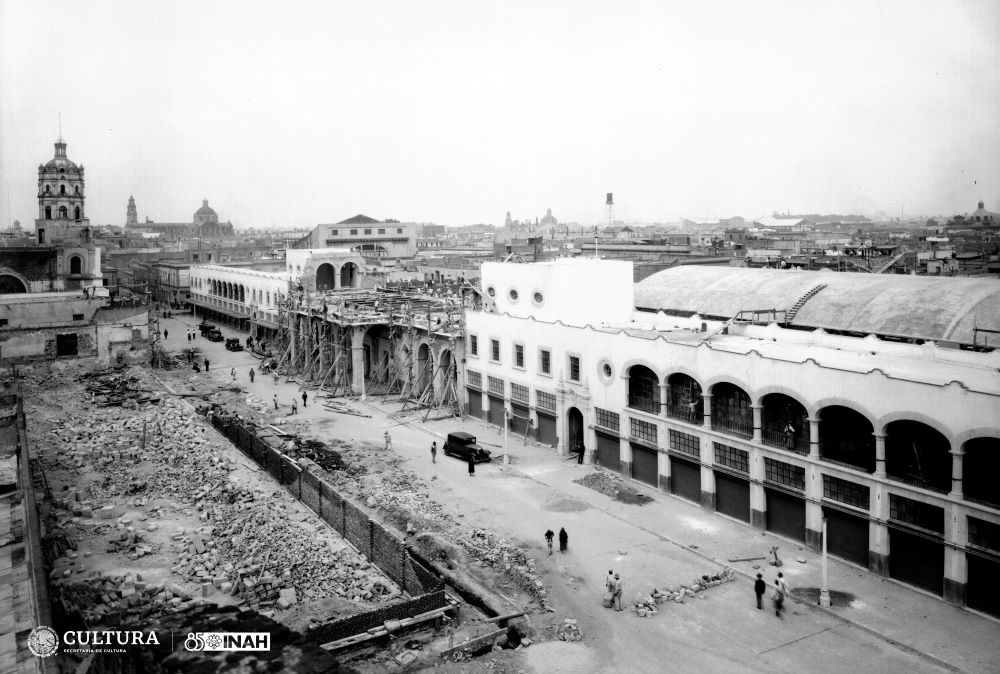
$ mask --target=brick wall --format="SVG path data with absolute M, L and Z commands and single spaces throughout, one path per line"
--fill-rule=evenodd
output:
M 386 620 L 400 620 L 411 617 L 446 606 L 447 602 L 444 590 L 437 590 L 407 601 L 309 628 L 306 633 L 306 638 L 318 644 L 322 644 L 348 637 L 382 625 Z

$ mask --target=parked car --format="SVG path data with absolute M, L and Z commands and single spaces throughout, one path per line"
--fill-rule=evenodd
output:
M 443 448 L 444 454 L 459 457 L 467 462 L 470 455 L 474 457 L 474 462 L 489 462 L 491 459 L 491 452 L 485 449 L 476 443 L 476 437 L 466 432 L 449 433 Z
M 212 329 L 206 332 L 205 337 L 210 341 L 216 342 L 223 341 L 224 338 L 221 332 L 218 328 L 213 327 Z
M 205 336 L 210 330 L 217 329 L 212 324 L 207 322 L 203 320 L 198 326 L 199 331 L 201 335 Z
M 227 338 L 226 341 L 225 348 L 230 351 L 243 351 L 244 349 L 240 342 L 239 338 Z

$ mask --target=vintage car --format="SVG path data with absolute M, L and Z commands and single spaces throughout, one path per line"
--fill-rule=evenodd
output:
M 443 447 L 444 454 L 458 457 L 466 461 L 468 461 L 470 455 L 474 457 L 474 462 L 489 462 L 491 459 L 491 453 L 476 443 L 476 437 L 466 432 L 454 432 L 449 433 Z
M 205 337 L 210 341 L 216 342 L 223 341 L 224 338 L 221 332 L 217 327 L 214 327 L 206 332 Z
M 243 351 L 244 349 L 238 338 L 228 338 L 224 341 L 226 341 L 225 348 L 230 351 Z

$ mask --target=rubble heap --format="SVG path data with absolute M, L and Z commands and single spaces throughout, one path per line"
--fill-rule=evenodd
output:
M 653 501 L 652 497 L 640 493 L 631 486 L 626 484 L 618 477 L 604 470 L 597 470 L 573 481 L 624 503 L 641 505 Z
M 657 606 L 663 602 L 670 601 L 683 604 L 687 598 L 705 598 L 704 590 L 735 580 L 736 575 L 735 570 L 727 567 L 721 571 L 703 575 L 694 579 L 690 583 L 666 587 L 662 591 L 655 588 L 649 595 L 638 594 L 633 605 L 637 613 L 641 618 L 657 614 Z

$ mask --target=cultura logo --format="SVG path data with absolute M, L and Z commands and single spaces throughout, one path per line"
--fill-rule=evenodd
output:
M 35 656 L 44 658 L 52 655 L 57 652 L 59 645 L 59 636 L 52 628 L 45 626 L 38 626 L 30 631 L 27 641 L 28 648 Z
M 185 650 L 192 651 L 222 652 L 239 651 L 270 651 L 270 633 L 201 632 L 197 633 L 188 633 L 184 644 Z

